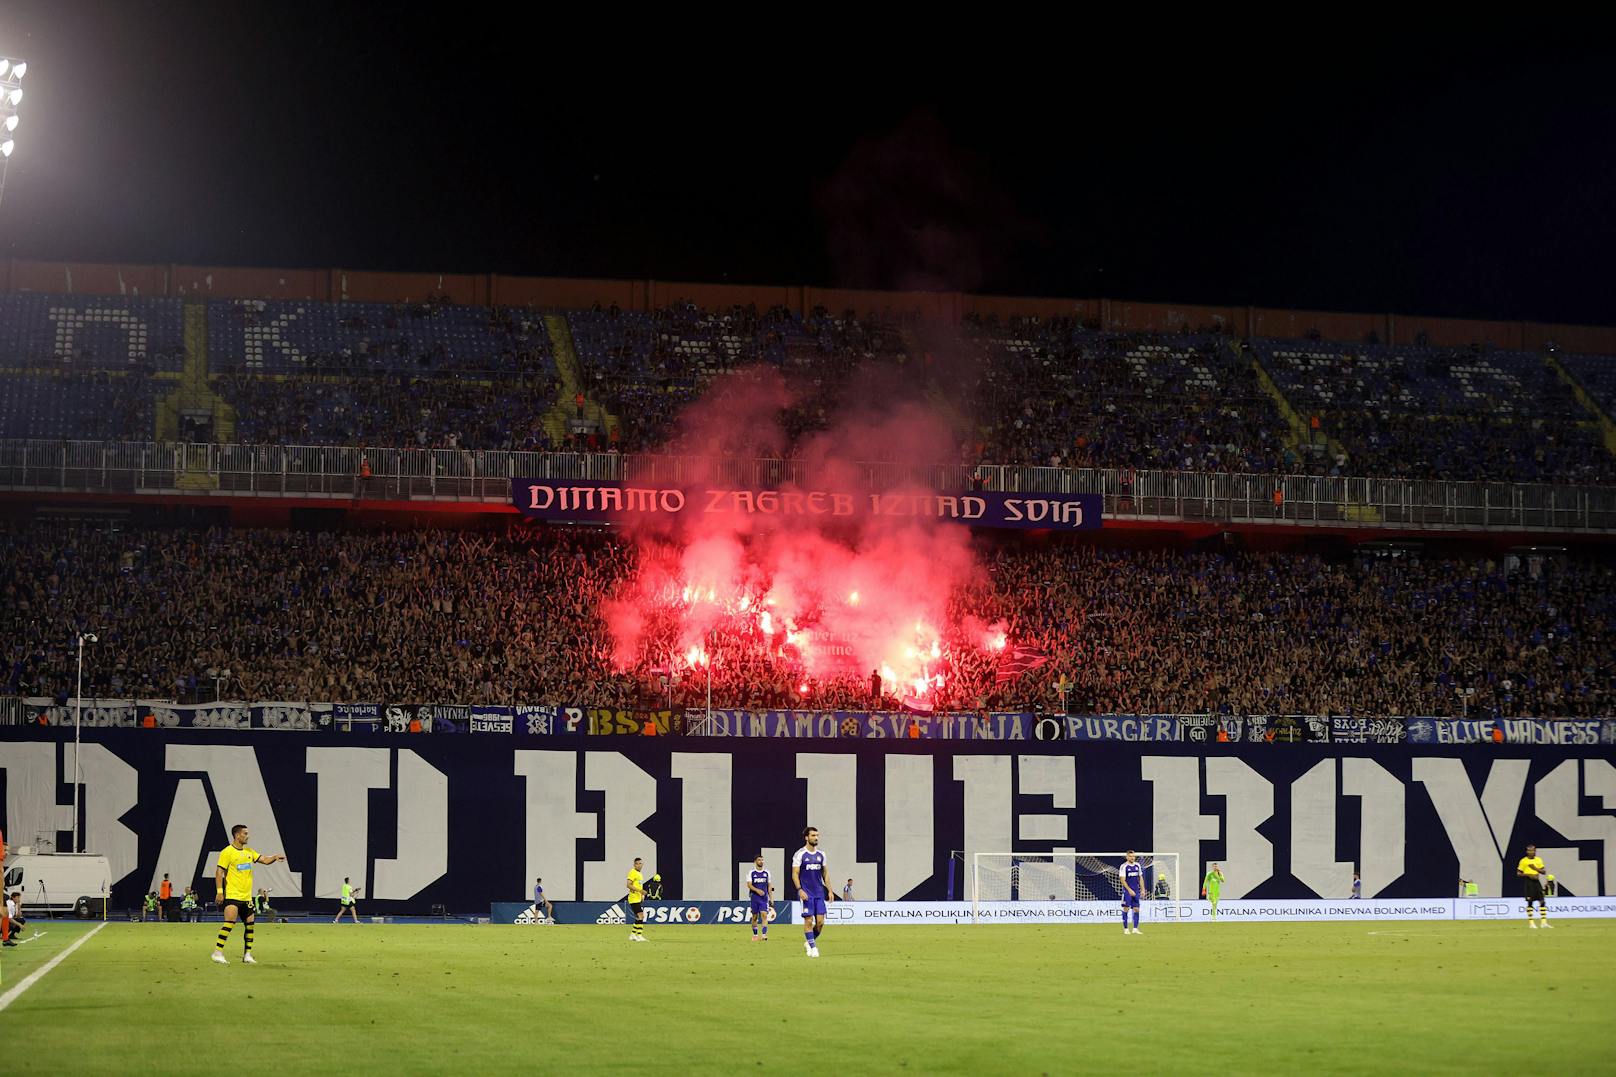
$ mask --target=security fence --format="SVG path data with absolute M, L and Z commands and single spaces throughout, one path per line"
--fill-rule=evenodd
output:
M 48 493 L 187 494 L 344 500 L 445 501 L 508 505 L 512 479 L 619 480 L 657 485 L 694 484 L 766 489 L 788 484 L 812 488 L 817 478 L 804 461 L 488 450 L 28 441 L 0 441 L 0 490 Z M 919 466 L 871 462 L 856 465 L 855 480 L 871 490 L 915 486 L 945 491 L 979 489 L 1031 493 L 1097 493 L 1103 495 L 1105 518 L 1119 520 L 1475 531 L 1616 532 L 1616 487 L 1343 477 L 972 465 Z

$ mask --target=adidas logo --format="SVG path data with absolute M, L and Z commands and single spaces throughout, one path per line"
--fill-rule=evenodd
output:
M 597 924 L 614 924 L 621 925 L 627 923 L 627 917 L 620 905 L 615 904 L 595 919 Z

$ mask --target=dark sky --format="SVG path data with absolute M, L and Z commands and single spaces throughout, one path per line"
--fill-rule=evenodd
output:
M 1610 51 L 1517 50 L 1438 39 L 1386 48 L 1384 29 L 1353 43 L 1217 41 L 1185 26 L 1107 31 L 1095 24 L 884 33 L 860 20 L 809 34 L 785 25 L 636 26 L 630 7 L 588 9 L 569 27 L 548 4 L 529 8 L 277 3 L 218 0 L 209 4 L 57 1 L 0 7 L 0 51 L 30 59 L 18 144 L 0 212 L 0 253 L 26 258 L 424 270 L 897 287 L 1616 323 L 1609 265 L 1616 246 L 1616 96 Z

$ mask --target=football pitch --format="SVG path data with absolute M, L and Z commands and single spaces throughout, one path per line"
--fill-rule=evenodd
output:
M 256 967 L 240 964 L 241 929 L 230 939 L 228 967 L 209 963 L 217 924 L 106 924 L 31 922 L 46 934 L 3 953 L 5 993 L 82 938 L 82 944 L 0 1010 L 6 1070 L 13 1073 L 585 1073 L 604 1072 L 1039 1073 L 1136 1072 L 1472 1073 L 1481 1068 L 1608 1074 L 1616 1064 L 1616 921 L 1566 920 L 1547 932 L 1516 922 L 1166 925 L 1135 937 L 1101 926 L 855 927 L 826 932 L 819 961 L 805 958 L 801 929 L 776 924 L 767 943 L 753 943 L 746 928 L 650 926 L 647 944 L 631 944 L 623 927 L 263 924 L 255 935 Z

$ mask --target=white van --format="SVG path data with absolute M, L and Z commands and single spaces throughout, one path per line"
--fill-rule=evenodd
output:
M 5 894 L 22 891 L 21 901 L 25 916 L 47 911 L 69 914 L 93 908 L 98 919 L 102 903 L 109 894 L 111 883 L 110 864 L 105 856 L 97 854 L 18 854 L 6 857 L 4 868 Z

